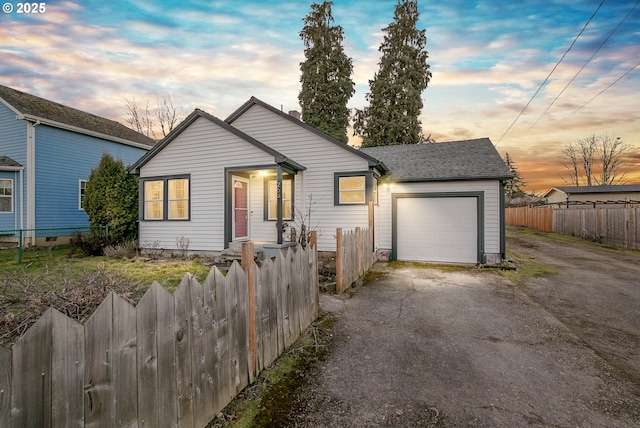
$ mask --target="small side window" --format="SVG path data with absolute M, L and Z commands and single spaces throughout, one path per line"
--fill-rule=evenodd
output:
M 0 213 L 13 213 L 13 179 L 0 179 Z
M 79 180 L 78 199 L 78 209 L 80 210 L 84 210 L 85 196 L 87 181 L 88 180 L 81 180 L 83 179 Z

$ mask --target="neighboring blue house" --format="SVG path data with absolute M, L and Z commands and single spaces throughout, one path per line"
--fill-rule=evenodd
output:
M 42 229 L 88 227 L 88 217 L 83 208 L 84 187 L 92 169 L 97 166 L 103 153 L 109 153 L 116 159 L 121 159 L 126 165 L 132 164 L 152 147 L 155 141 L 117 122 L 100 117 L 0 85 L 0 235 L 16 236 L 12 231 L 20 229 Z M 73 229 L 64 231 L 42 230 L 28 234 L 30 244 L 40 243 L 45 237 L 69 235 Z

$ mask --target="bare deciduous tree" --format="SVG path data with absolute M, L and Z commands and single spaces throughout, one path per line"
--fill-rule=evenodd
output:
M 630 145 L 624 144 L 620 137 L 615 138 L 610 135 L 604 135 L 601 139 L 599 150 L 602 163 L 602 169 L 600 177 L 597 181 L 602 185 L 618 184 L 623 180 L 627 173 L 625 170 L 628 165 L 625 156 L 630 149 Z
M 569 178 L 572 185 L 576 186 L 580 186 L 580 172 L 577 152 L 575 144 L 571 143 L 563 147 L 562 153 L 563 159 L 563 166 L 570 171 Z
M 160 99 L 159 95 L 156 99 L 156 107 L 150 110 L 149 101 L 147 101 L 144 107 L 140 107 L 136 102 L 135 98 L 131 100 L 126 99 L 127 107 L 127 122 L 131 128 L 138 132 L 156 140 L 167 136 L 174 128 L 177 123 L 181 120 L 182 112 L 175 107 L 170 96 L 164 96 Z
M 563 166 L 569 170 L 569 181 L 576 186 L 585 185 L 590 186 L 595 185 L 606 185 L 619 184 L 626 175 L 625 169 L 627 165 L 625 157 L 630 147 L 622 142 L 620 138 L 615 138 L 608 134 L 596 135 L 595 134 L 564 146 L 562 150 Z

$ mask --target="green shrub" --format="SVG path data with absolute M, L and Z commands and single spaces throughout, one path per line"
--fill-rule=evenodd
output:
M 108 243 L 106 237 L 98 231 L 92 230 L 89 234 L 83 235 L 81 232 L 77 231 L 73 234 L 70 240 L 70 244 L 73 251 L 78 251 L 88 256 L 102 256 L 104 253 L 104 249 Z
M 93 169 L 86 185 L 84 207 L 89 217 L 89 221 L 92 226 L 109 225 L 109 236 L 111 243 L 119 243 L 137 239 L 138 201 L 138 187 L 137 178 L 129 174 L 121 160 L 116 161 L 111 155 L 105 153 L 97 167 Z

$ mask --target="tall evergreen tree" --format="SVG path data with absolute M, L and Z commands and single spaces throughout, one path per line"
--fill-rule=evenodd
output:
M 522 189 L 526 184 L 521 177 L 516 164 L 507 152 L 504 161 L 510 171 L 513 175 L 513 177 L 509 179 L 505 180 L 504 184 L 505 190 L 505 197 L 509 200 L 522 197 L 526 194 Z
M 92 170 L 86 185 L 84 204 L 84 208 L 89 218 L 91 226 L 105 225 L 109 226 L 109 233 L 111 242 L 119 243 L 137 238 L 138 203 L 138 186 L 137 177 L 128 174 L 122 160 L 115 160 L 110 154 L 104 153 L 97 167 Z
M 357 111 L 354 118 L 354 131 L 363 138 L 362 147 L 385 145 L 415 144 L 423 141 L 421 123 L 418 118 L 423 106 L 421 94 L 427 87 L 431 77 L 430 67 L 427 61 L 429 53 L 425 50 L 426 42 L 426 30 L 418 30 L 416 26 L 419 17 L 417 0 L 399 0 L 395 8 L 394 21 L 382 31 L 386 33 L 379 49 L 382 53 L 378 72 L 370 82 L 370 92 L 366 96 L 369 106 Z
M 325 1 L 321 4 L 313 3 L 310 11 L 304 20 L 304 26 L 300 34 L 305 46 L 305 61 L 300 64 L 302 87 L 298 97 L 302 110 L 302 118 L 308 125 L 312 126 L 345 143 L 348 141 L 347 132 L 349 121 L 350 112 L 346 104 L 354 93 L 354 83 L 351 78 L 353 70 L 352 59 L 345 54 L 342 44 L 344 39 L 342 26 L 333 25 L 334 20 L 331 12 L 332 2 Z

